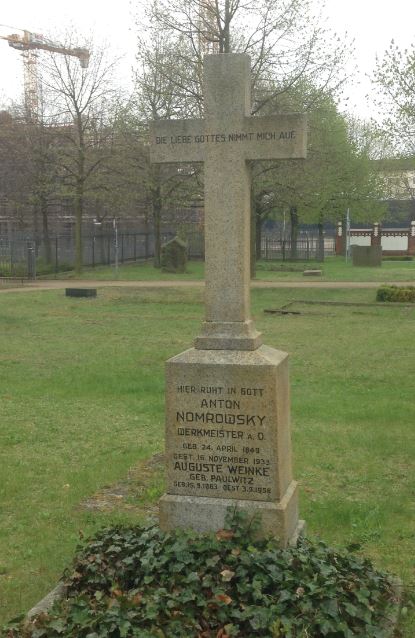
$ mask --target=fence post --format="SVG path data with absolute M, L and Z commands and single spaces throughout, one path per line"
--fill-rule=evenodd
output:
M 137 261 L 137 249 L 136 251 L 137 245 L 137 235 L 135 232 L 134 237 L 134 261 Z
M 282 244 L 282 260 L 284 263 L 286 259 L 285 252 L 285 245 L 286 241 L 287 240 L 283 239 Z
M 340 220 L 337 224 L 335 243 L 335 254 L 337 255 L 341 255 L 343 251 L 343 228 L 342 223 Z
M 145 258 L 147 261 L 149 254 L 149 234 L 147 231 L 145 234 Z
M 10 275 L 12 276 L 14 273 L 14 264 L 13 260 L 14 254 L 13 248 L 14 250 L 14 241 L 11 241 L 10 244 L 9 259 L 10 257 Z
M 58 236 L 55 236 L 55 278 L 58 271 Z
M 95 235 L 93 235 L 92 240 L 92 267 L 95 268 Z
M 124 234 L 125 233 L 121 234 L 121 262 L 123 265 L 124 261 Z
M 27 262 L 28 278 L 35 280 L 36 278 L 36 248 L 34 242 L 29 241 L 27 244 Z
M 381 225 L 378 223 L 374 223 L 371 235 L 371 246 L 376 246 L 381 245 L 381 233 L 382 235 L 381 229 Z

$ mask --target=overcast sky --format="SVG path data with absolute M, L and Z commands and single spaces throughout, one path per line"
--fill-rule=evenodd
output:
M 0 15 L 0 23 L 39 33 L 46 33 L 50 36 L 61 33 L 70 25 L 83 34 L 94 33 L 96 38 L 107 41 L 114 53 L 124 55 L 124 61 L 119 74 L 126 85 L 131 75 L 130 69 L 134 62 L 135 30 L 132 8 L 140 5 L 140 0 L 118 0 L 112 3 L 99 0 L 3 0 Z M 374 67 L 376 54 L 382 54 L 393 38 L 400 46 L 407 46 L 415 40 L 415 3 L 411 0 L 396 0 L 392 2 L 384 0 L 327 0 L 326 13 L 330 25 L 339 33 L 347 32 L 355 41 L 356 57 L 359 73 L 355 77 L 361 85 L 346 85 L 345 94 L 349 96 L 348 110 L 362 117 L 371 116 L 371 106 L 365 98 L 371 86 L 365 77 Z M 0 40 L 0 98 L 16 98 L 22 90 L 23 73 L 20 54 L 9 47 L 5 41 Z M 0 35 L 6 35 L 11 32 L 9 28 L 0 27 Z

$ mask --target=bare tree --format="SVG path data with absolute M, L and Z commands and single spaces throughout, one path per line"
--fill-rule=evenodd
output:
M 116 61 L 108 60 L 103 49 L 94 48 L 92 43 L 83 43 L 82 48 L 88 49 L 91 54 L 89 64 L 87 68 L 81 66 L 76 58 L 66 55 L 49 54 L 43 57 L 42 70 L 42 81 L 44 89 L 44 99 L 47 106 L 45 117 L 46 122 L 51 121 L 57 126 L 60 138 L 59 149 L 60 166 L 67 194 L 73 198 L 75 218 L 75 241 L 76 247 L 75 270 L 80 273 L 82 266 L 82 224 L 87 190 L 94 177 L 111 155 L 111 139 L 113 134 L 111 120 L 111 104 L 115 98 L 116 94 L 113 84 L 113 78 Z M 64 44 L 68 48 L 80 47 L 73 35 L 66 37 Z
M 292 93 L 301 96 L 301 101 L 297 99 L 294 110 L 309 111 L 317 106 L 322 95 L 332 95 L 338 90 L 345 78 L 343 67 L 347 43 L 325 29 L 321 4 L 307 0 L 147 0 L 148 23 L 146 35 L 139 38 L 139 53 L 141 65 L 145 72 L 140 75 L 141 82 L 137 83 L 138 92 L 149 106 L 148 92 L 143 90 L 143 78 L 150 78 L 151 91 L 157 96 L 157 109 L 147 108 L 145 115 L 149 119 L 201 116 L 203 112 L 202 79 L 203 57 L 205 53 L 219 53 L 242 52 L 251 56 L 253 100 L 251 110 L 253 114 L 293 111 Z M 253 196 L 253 214 L 259 222 L 272 206 L 267 187 L 259 184 Z M 261 165 L 255 169 L 254 182 L 260 179 L 261 172 L 270 169 Z M 154 42 L 162 51 L 162 55 L 155 54 Z M 296 206 L 291 206 L 292 216 L 298 216 Z
M 18 210 L 25 210 L 30 213 L 31 220 L 27 219 L 28 225 L 32 226 L 34 238 L 37 245 L 43 240 L 45 251 L 45 259 L 48 264 L 51 260 L 51 256 L 48 225 L 49 208 L 56 196 L 57 180 L 56 132 L 54 128 L 46 127 L 40 122 L 36 123 L 28 122 L 24 116 L 24 109 L 21 105 L 15 104 L 11 113 L 5 113 L 0 120 L 1 191 L 11 205 L 19 203 Z
M 181 78 L 185 78 L 184 55 L 187 44 L 182 36 L 175 37 L 168 33 L 161 35 L 154 34 L 154 39 L 149 41 L 145 36 L 140 36 L 137 55 L 136 82 L 136 89 L 132 108 L 135 114 L 135 127 L 145 146 L 148 134 L 148 122 L 152 120 L 197 116 L 200 112 L 200 77 L 189 77 L 186 81 L 186 90 L 180 86 Z M 154 267 L 160 267 L 162 207 L 169 203 L 182 204 L 200 194 L 199 169 L 191 166 L 178 169 L 150 164 L 148 152 L 142 159 L 142 169 L 146 185 L 147 203 L 151 214 L 154 237 Z M 182 50 L 183 57 L 179 56 Z
M 175 39 L 177 46 L 172 49 L 173 57 L 172 65 L 174 82 L 183 96 L 202 104 L 201 85 L 201 72 L 203 56 L 206 52 L 228 53 L 233 52 L 242 52 L 250 55 L 252 62 L 253 114 L 263 110 L 277 96 L 285 92 L 301 80 L 308 80 L 321 90 L 336 90 L 344 80 L 343 60 L 351 45 L 325 29 L 322 3 L 305 0 L 148 0 L 147 9 L 149 20 L 147 25 L 148 41 L 154 42 L 155 37 Z M 158 73 L 166 74 L 162 67 Z

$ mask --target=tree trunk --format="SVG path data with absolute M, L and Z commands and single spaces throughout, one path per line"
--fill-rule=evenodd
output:
M 75 199 L 75 271 L 77 275 L 81 274 L 83 262 L 82 247 L 82 230 L 83 208 L 83 184 L 79 180 L 76 186 Z
M 39 209 L 38 204 L 34 204 L 33 207 L 33 237 L 35 244 L 35 249 L 36 255 L 37 257 L 39 242 L 39 224 L 38 215 Z
M 257 260 L 260 260 L 262 256 L 261 252 L 262 244 L 262 217 L 260 209 L 255 209 L 255 236 L 256 252 L 256 256 Z
M 220 53 L 231 53 L 230 40 L 230 0 L 225 0 L 225 9 L 224 22 L 223 39 L 223 43 L 221 40 L 220 47 Z
M 251 200 L 250 233 L 250 271 L 251 279 L 255 279 L 256 275 L 256 262 L 257 258 L 256 241 L 256 211 L 255 200 L 251 189 Z
M 76 123 L 78 134 L 77 162 L 78 170 L 76 181 L 75 200 L 75 272 L 79 275 L 82 271 L 83 262 L 82 229 L 85 182 L 85 150 L 84 133 L 81 113 L 77 112 Z
M 156 269 L 161 267 L 161 223 L 162 203 L 159 166 L 154 166 L 153 175 L 153 185 L 151 191 L 151 198 L 153 222 L 154 244 L 154 254 L 153 265 Z
M 318 224 L 318 239 L 317 256 L 317 260 L 322 262 L 323 260 L 324 262 L 324 226 L 323 221 L 320 217 Z
M 52 254 L 51 243 L 49 234 L 48 221 L 48 208 L 46 198 L 42 196 L 40 204 L 42 221 L 42 236 L 44 247 L 44 255 L 45 261 L 48 265 L 52 263 Z
M 299 222 L 297 208 L 293 205 L 290 209 L 291 235 L 290 236 L 291 243 L 290 252 L 290 260 L 297 260 L 297 250 L 298 232 L 298 228 Z

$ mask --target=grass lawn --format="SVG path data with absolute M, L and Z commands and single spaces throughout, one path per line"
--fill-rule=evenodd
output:
M 262 261 L 258 263 L 256 277 L 259 280 L 276 281 L 280 280 L 289 281 L 304 280 L 303 270 L 316 268 L 322 269 L 323 273 L 321 277 L 312 278 L 313 280 L 332 281 L 376 281 L 380 282 L 393 281 L 411 282 L 415 284 L 415 261 L 383 261 L 381 268 L 370 268 L 354 267 L 349 260 L 346 264 L 344 257 L 328 257 L 323 263 L 311 262 L 268 262 Z M 125 280 L 138 280 L 153 281 L 162 279 L 171 281 L 180 280 L 202 280 L 204 276 L 204 263 L 200 261 L 188 262 L 187 272 L 183 274 L 176 274 L 164 273 L 154 268 L 150 262 L 120 265 L 117 275 L 113 267 L 104 266 L 91 269 L 84 269 L 81 279 L 100 280 L 116 279 Z M 79 278 L 73 273 L 59 273 L 57 278 L 64 279 Z
M 163 450 L 163 361 L 190 346 L 203 316 L 202 289 L 131 289 L 109 288 L 100 290 L 96 299 L 66 298 L 63 290 L 0 295 L 0 622 L 26 610 L 52 588 L 71 556 L 79 537 L 109 522 L 136 518 L 135 505 L 157 499 L 164 489 L 159 475 L 148 476 L 147 489 L 118 511 L 101 512 L 80 507 L 84 500 L 126 476 L 131 465 Z M 372 557 L 377 565 L 397 573 L 409 587 L 414 587 L 415 549 L 414 506 L 415 482 L 415 404 L 414 399 L 415 309 L 400 307 L 330 306 L 301 304 L 301 300 L 373 302 L 375 290 L 316 290 L 263 289 L 253 291 L 253 314 L 267 344 L 291 353 L 291 388 L 295 476 L 301 484 L 301 516 L 306 519 L 310 537 L 319 536 L 333 545 L 358 544 L 361 552 Z M 293 299 L 302 315 L 265 315 L 263 309 L 279 307 Z M 415 610 L 410 607 L 402 629 L 405 638 L 415 636 Z

